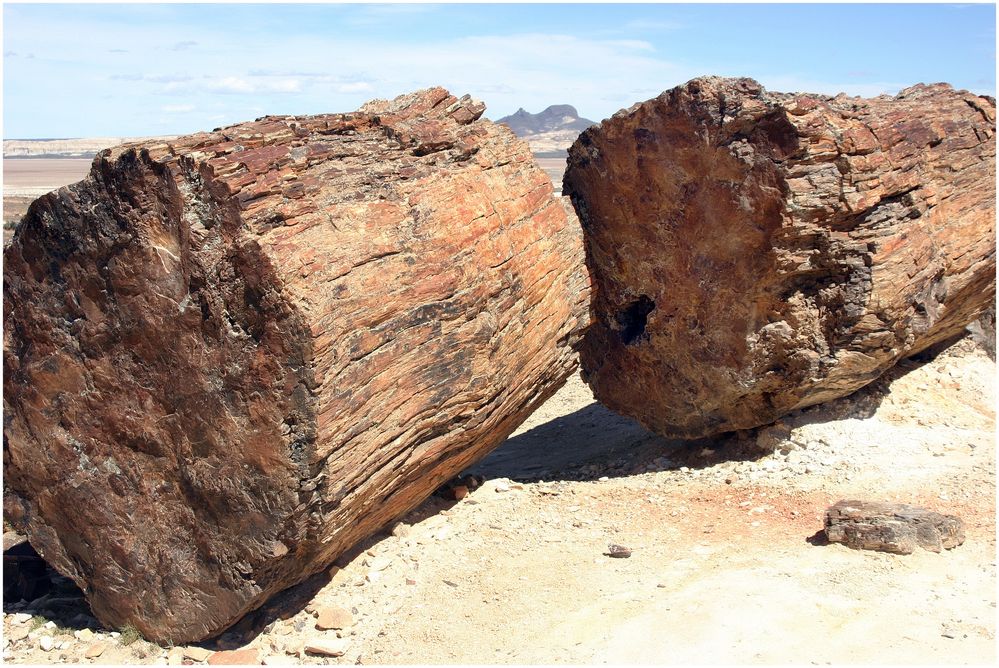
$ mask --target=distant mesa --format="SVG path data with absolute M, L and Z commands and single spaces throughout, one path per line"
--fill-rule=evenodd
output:
M 521 108 L 513 114 L 497 120 L 497 124 L 503 124 L 510 128 L 516 135 L 527 140 L 536 155 L 554 155 L 565 156 L 568 148 L 580 133 L 597 123 L 593 121 L 579 116 L 577 111 L 572 105 L 551 105 L 536 115 Z
M 168 137 L 140 137 L 136 138 L 116 137 L 44 139 L 12 139 L 3 141 L 3 158 L 93 158 L 97 153 L 106 148 L 111 148 L 129 142 L 154 140 L 172 139 L 173 135 Z
M 518 137 L 528 137 L 543 133 L 563 131 L 573 131 L 577 134 L 597 123 L 593 121 L 579 117 L 577 110 L 571 105 L 552 105 L 536 115 L 521 108 L 513 114 L 499 119 L 497 123 L 507 125 Z

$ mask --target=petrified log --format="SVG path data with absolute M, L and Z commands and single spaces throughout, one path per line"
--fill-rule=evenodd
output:
M 918 547 L 935 552 L 956 547 L 962 544 L 965 539 L 962 521 L 957 517 L 906 504 L 848 500 L 838 502 L 826 510 L 825 533 L 829 541 L 842 543 L 854 549 L 882 551 L 900 554 L 910 554 Z
M 507 130 L 479 118 L 485 106 L 438 88 L 366 105 L 356 114 L 272 117 L 158 144 L 120 146 L 100 153 L 87 179 L 34 201 L 4 257 L 4 513 L 52 565 L 80 585 L 100 620 L 112 627 L 131 624 L 156 641 L 195 641 L 218 633 L 273 594 L 320 570 L 352 544 L 407 511 L 507 436 L 574 371 L 574 347 L 588 318 L 589 290 L 581 234 L 523 143 Z
M 942 84 L 914 86 L 894 96 L 869 99 L 766 92 L 755 80 L 711 78 L 697 79 L 620 113 L 583 133 L 571 148 L 563 188 L 580 215 L 593 284 L 593 318 L 580 351 L 585 376 L 599 401 L 664 435 L 691 438 L 767 424 L 789 411 L 843 396 L 872 381 L 899 360 L 958 333 L 995 299 L 995 102 Z

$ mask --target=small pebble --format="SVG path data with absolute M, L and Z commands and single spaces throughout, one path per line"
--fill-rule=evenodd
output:
M 629 558 L 633 552 L 630 548 L 616 544 L 609 544 L 607 555 L 613 558 Z

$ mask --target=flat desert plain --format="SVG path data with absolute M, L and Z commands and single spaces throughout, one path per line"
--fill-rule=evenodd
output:
M 92 160 L 88 158 L 33 158 L 15 159 L 4 158 L 3 163 L 3 202 L 4 246 L 13 234 L 12 226 L 21 219 L 34 199 L 52 190 L 81 180 L 88 173 Z

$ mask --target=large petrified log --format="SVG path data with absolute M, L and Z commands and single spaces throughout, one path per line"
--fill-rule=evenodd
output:
M 111 627 L 131 623 L 152 640 L 192 641 L 216 634 L 276 592 L 321 569 L 350 545 L 416 505 L 446 480 L 497 445 L 562 384 L 575 365 L 573 349 L 588 318 L 589 283 L 580 232 L 523 143 L 508 130 L 479 119 L 484 106 L 438 88 L 363 107 L 357 114 L 273 117 L 155 145 L 127 145 L 102 152 L 86 180 L 35 201 L 4 256 L 4 512 L 46 559 L 85 591 L 97 616 Z
M 848 394 L 876 378 L 898 360 L 956 334 L 995 299 L 995 102 L 942 84 L 913 86 L 894 97 L 867 99 L 767 92 L 752 79 L 697 79 L 622 112 L 583 133 L 571 148 L 563 186 L 582 222 L 593 286 L 593 324 L 580 347 L 583 371 L 598 400 L 662 434 L 690 438 L 765 424 L 790 411 Z

